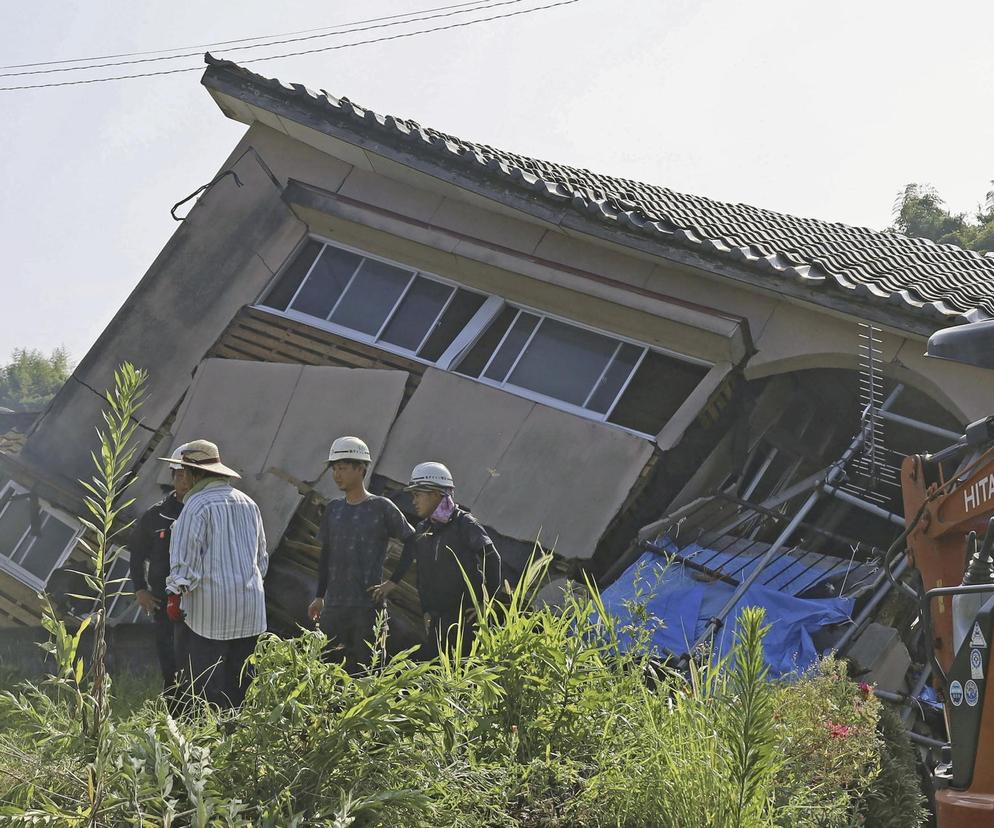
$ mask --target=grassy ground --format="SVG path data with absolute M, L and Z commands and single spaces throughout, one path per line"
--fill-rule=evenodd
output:
M 123 671 L 112 677 L 112 690 L 114 698 L 113 712 L 114 718 L 123 720 L 128 718 L 138 710 L 146 700 L 154 697 L 161 691 L 161 677 L 154 671 L 137 672 Z M 26 682 L 40 683 L 41 678 L 33 671 L 28 671 L 17 665 L 0 665 L 0 691 L 15 691 L 19 686 Z

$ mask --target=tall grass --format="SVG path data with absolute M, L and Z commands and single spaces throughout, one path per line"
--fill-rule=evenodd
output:
M 529 609 L 528 595 L 541 584 L 548 561 L 534 562 L 507 603 L 484 605 L 478 635 L 467 655 L 451 654 L 426 664 L 403 652 L 356 677 L 320 657 L 326 639 L 317 631 L 290 640 L 264 636 L 254 657 L 256 676 L 241 711 L 221 714 L 206 706 L 174 721 L 157 699 L 112 726 L 97 825 L 516 826 L 647 826 L 664 827 L 919 825 L 922 815 L 908 776 L 882 790 L 879 703 L 846 679 L 834 661 L 789 686 L 769 682 L 762 664 L 763 615 L 756 609 L 742 615 L 738 639 L 727 660 L 694 667 L 688 676 L 654 667 L 641 647 L 622 652 L 597 596 L 569 599 L 563 611 Z M 75 709 L 68 699 L 43 701 L 30 686 L 0 701 L 7 729 L 0 744 L 0 783 L 3 823 L 24 825 L 44 815 L 58 825 L 83 825 L 89 802 L 85 794 L 87 755 L 71 720 Z
M 652 662 L 645 626 L 617 629 L 594 588 L 568 596 L 562 609 L 533 609 L 532 599 L 547 578 L 548 558 L 534 560 L 508 597 L 477 602 L 478 632 L 464 655 L 461 645 L 432 662 L 420 662 L 412 650 L 384 659 L 380 643 L 370 648 L 370 669 L 357 676 L 321 658 L 327 640 L 311 630 L 290 641 L 264 635 L 253 657 L 256 676 L 241 710 L 222 713 L 204 705 L 175 720 L 157 698 L 128 715 L 110 716 L 111 693 L 101 718 L 99 760 L 95 757 L 91 726 L 81 726 L 81 712 L 94 709 L 93 667 L 81 668 L 78 639 L 50 616 L 48 620 L 57 667 L 46 688 L 25 684 L 0 698 L 0 824 L 79 826 L 402 826 L 498 826 L 696 828 L 820 827 L 919 825 L 923 816 L 905 764 L 899 778 L 881 771 L 881 758 L 909 754 L 897 735 L 885 745 L 878 736 L 879 703 L 846 679 L 840 664 L 829 661 L 788 687 L 768 681 L 761 652 L 766 620 L 760 610 L 747 610 L 739 620 L 739 635 L 727 659 L 713 663 L 707 658 L 683 675 Z

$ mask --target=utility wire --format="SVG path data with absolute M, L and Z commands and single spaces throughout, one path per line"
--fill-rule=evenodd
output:
M 581 0 L 561 0 L 549 4 L 487 17 L 419 30 L 348 43 L 328 46 L 307 50 L 247 59 L 245 63 L 252 63 L 342 49 L 408 38 L 443 31 L 468 27 L 477 24 L 515 17 L 562 6 L 573 5 Z M 25 90 L 101 83 L 120 80 L 169 75 L 186 72 L 203 70 L 203 65 L 107 77 L 18 86 L 0 87 L 0 92 Z
M 276 37 L 287 37 L 337 29 L 346 26 L 353 26 L 426 14 L 433 12 L 469 6 L 478 6 L 491 0 L 472 0 L 472 2 L 466 2 L 361 20 L 329 26 L 272 34 L 162 49 L 124 53 L 100 55 L 78 58 L 54 60 L 20 64 L 0 65 L 0 70 L 52 66 L 69 63 L 75 63 L 168 53 L 197 49 L 207 49 L 252 41 L 263 40 Z
M 466 9 L 460 9 L 398 21 L 380 23 L 354 28 L 271 41 L 249 45 L 233 46 L 225 51 L 229 52 L 256 49 L 341 35 L 350 34 L 439 19 L 521 3 L 527 0 L 489 0 L 487 5 Z M 93 69 L 167 61 L 182 58 L 200 56 L 201 51 L 195 51 L 168 55 L 94 64 L 83 66 L 75 66 L 0 73 L 0 77 L 12 77 L 82 71 Z

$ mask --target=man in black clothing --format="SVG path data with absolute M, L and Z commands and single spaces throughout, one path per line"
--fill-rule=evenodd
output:
M 417 562 L 418 592 L 426 622 L 427 640 L 425 655 L 430 658 L 437 656 L 441 646 L 451 648 L 455 640 L 455 625 L 463 617 L 463 650 L 467 652 L 474 636 L 472 593 L 480 601 L 486 588 L 487 595 L 495 596 L 501 585 L 501 561 L 496 549 L 482 525 L 467 511 L 460 508 L 453 501 L 454 482 L 448 469 L 442 463 L 420 463 L 413 471 L 408 489 L 412 494 L 415 511 L 422 518 L 391 576 L 374 591 L 374 600 L 383 600 L 394 590 L 413 562 Z
M 336 485 L 344 492 L 345 498 L 327 503 L 319 532 L 321 551 L 316 596 L 307 610 L 312 621 L 318 621 L 333 647 L 332 655 L 342 652 L 349 673 L 357 673 L 369 660 L 377 610 L 384 608 L 382 599 L 375 600 L 372 594 L 382 579 L 384 562 L 390 540 L 406 541 L 415 532 L 398 508 L 389 499 L 371 494 L 366 490 L 364 481 L 371 459 L 368 446 L 356 437 L 341 437 L 332 444 L 329 460 Z
M 168 617 L 166 611 L 166 578 L 169 572 L 170 529 L 182 510 L 182 498 L 188 490 L 190 481 L 183 467 L 177 463 L 170 463 L 173 489 L 165 498 L 151 507 L 136 521 L 127 544 L 130 555 L 130 574 L 136 600 L 146 614 L 152 617 L 156 650 L 163 681 L 163 693 L 169 701 L 174 701 L 178 682 L 178 659 L 174 637 L 176 625 Z M 172 454 L 173 459 L 181 459 L 182 446 Z

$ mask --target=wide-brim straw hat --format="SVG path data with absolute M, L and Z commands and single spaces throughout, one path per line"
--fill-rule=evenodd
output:
M 218 447 L 215 443 L 202 439 L 197 439 L 186 444 L 182 447 L 181 460 L 173 457 L 165 458 L 161 457 L 157 459 L 182 466 L 201 469 L 218 475 L 240 479 L 240 474 L 222 463 Z

